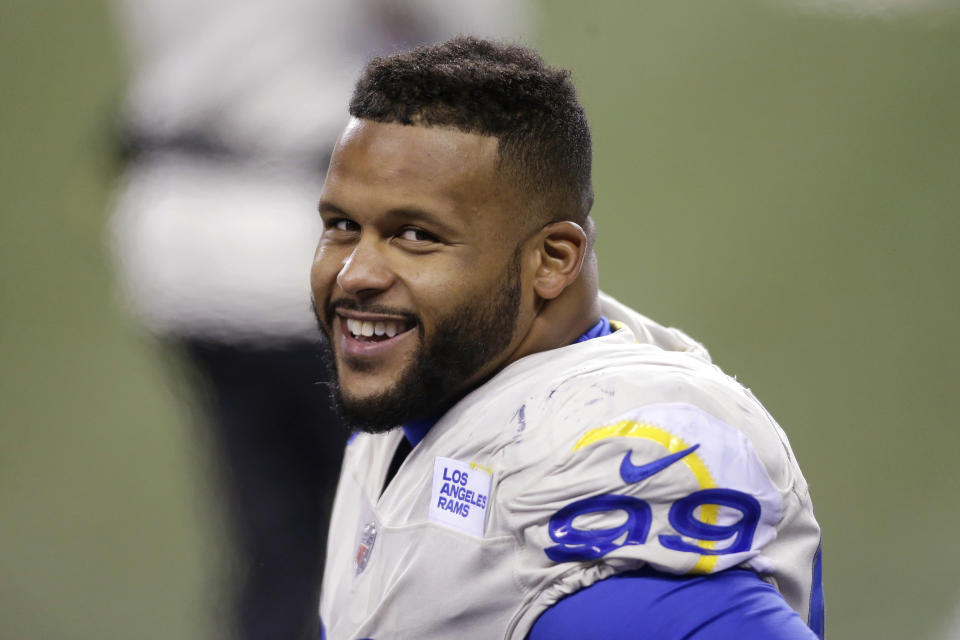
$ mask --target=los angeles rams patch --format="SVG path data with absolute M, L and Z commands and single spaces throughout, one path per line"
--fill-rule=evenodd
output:
M 429 516 L 430 521 L 449 527 L 477 538 L 483 538 L 484 532 L 486 510 L 488 505 L 492 478 L 490 470 L 480 465 L 443 457 L 436 457 L 435 462 Z

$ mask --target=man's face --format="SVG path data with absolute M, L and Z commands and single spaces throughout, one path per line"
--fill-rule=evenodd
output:
M 373 431 L 384 430 L 408 420 L 429 417 L 446 409 L 468 390 L 508 362 L 521 337 L 515 329 L 519 317 L 524 317 L 519 230 L 525 227 L 509 209 L 510 198 L 497 171 L 497 139 L 447 128 L 411 126 L 352 120 L 335 149 L 319 205 L 325 228 L 310 273 L 314 304 L 338 378 L 337 394 L 344 416 L 357 427 Z

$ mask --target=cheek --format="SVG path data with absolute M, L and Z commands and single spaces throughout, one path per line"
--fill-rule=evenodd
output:
M 436 330 L 437 326 L 467 308 L 476 308 L 478 303 L 482 304 L 486 301 L 492 301 L 502 284 L 499 279 L 480 277 L 479 271 L 483 270 L 482 265 L 457 265 L 457 266 L 424 271 L 419 279 L 406 281 L 405 285 L 410 293 L 414 311 L 419 315 L 428 336 Z
M 310 278 L 311 288 L 315 298 L 321 298 L 320 293 L 325 292 L 329 293 L 330 288 L 335 281 L 342 261 L 338 261 L 337 257 L 333 255 L 329 248 L 325 246 L 321 243 L 316 250 L 310 271 Z
M 403 288 L 409 293 L 412 303 L 427 322 L 446 315 L 459 306 L 468 298 L 473 284 L 464 273 L 464 268 L 458 265 L 454 267 L 446 265 L 441 267 L 411 271 L 402 279 Z

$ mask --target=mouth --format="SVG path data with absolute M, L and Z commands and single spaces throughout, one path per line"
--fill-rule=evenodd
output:
M 335 314 L 339 323 L 342 353 L 357 366 L 362 360 L 368 364 L 362 366 L 370 366 L 374 359 L 378 361 L 395 353 L 401 343 L 405 343 L 414 338 L 417 321 L 413 318 L 406 318 L 400 315 L 363 312 L 347 309 L 338 309 Z
M 342 317 L 343 323 L 350 337 L 361 342 L 381 342 L 389 340 L 412 329 L 412 325 L 408 321 L 389 318 L 373 319 L 361 319 L 349 317 Z

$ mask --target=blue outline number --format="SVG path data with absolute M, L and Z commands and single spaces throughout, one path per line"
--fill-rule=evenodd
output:
M 675 502 L 669 511 L 669 520 L 672 526 L 680 535 L 660 535 L 659 540 L 662 546 L 676 551 L 691 552 L 707 555 L 720 555 L 736 553 L 750 550 L 761 512 L 761 505 L 755 498 L 745 493 L 729 489 L 713 488 L 695 492 Z M 743 516 L 736 522 L 729 525 L 721 525 L 709 524 L 695 517 L 696 509 L 705 505 L 719 505 L 738 510 Z M 730 545 L 722 549 L 707 549 L 684 541 L 681 536 L 708 541 L 721 541 L 736 536 Z
M 648 535 L 652 518 L 651 509 L 645 501 L 629 496 L 605 494 L 576 501 L 558 510 L 551 518 L 549 524 L 549 535 L 558 545 L 544 549 L 547 556 L 555 562 L 579 561 L 596 559 L 617 548 L 627 545 L 645 544 Z M 580 516 L 620 510 L 626 514 L 626 521 L 617 527 L 602 529 L 578 529 L 573 526 L 574 519 Z

